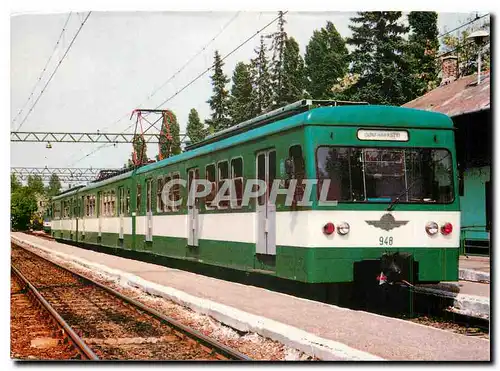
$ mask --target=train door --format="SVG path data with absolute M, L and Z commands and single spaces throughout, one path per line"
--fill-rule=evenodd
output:
M 197 197 L 192 203 L 188 203 L 188 235 L 187 242 L 188 246 L 198 246 L 198 226 L 199 204 L 199 200 Z M 199 169 L 198 168 L 194 169 L 188 169 L 188 192 L 192 192 L 194 193 L 195 189 L 191 189 L 192 185 L 194 179 L 199 179 Z
M 74 239 L 77 243 L 78 241 L 79 221 L 79 215 L 80 211 L 79 198 L 76 196 L 75 195 L 74 202 L 74 213 L 73 213 L 75 221 L 75 234 Z
M 119 228 L 119 238 L 121 246 L 123 246 L 124 232 L 124 218 L 125 200 L 125 196 L 124 187 L 119 187 L 118 190 L 118 206 Z
M 99 206 L 98 217 L 98 243 L 100 243 L 100 240 L 102 236 L 102 217 L 105 212 L 104 207 L 106 199 L 105 201 L 102 194 L 102 192 L 98 192 L 98 202 Z
M 256 254 L 276 255 L 276 206 L 269 198 L 273 182 L 275 178 L 276 170 L 276 150 L 268 150 L 257 154 L 256 161 L 257 179 L 264 181 L 266 184 L 266 192 L 258 198 L 256 205 L 257 217 L 257 231 Z
M 87 207 L 85 196 L 81 196 L 80 212 L 81 218 L 81 223 L 82 239 L 84 239 L 85 233 L 85 218 L 88 214 L 87 209 L 88 205 Z
M 146 222 L 145 229 L 146 229 L 145 233 L 146 235 L 145 240 L 149 242 L 152 242 L 153 232 L 152 233 L 153 225 L 152 202 L 152 179 L 147 179 L 146 182 L 146 219 L 145 217 Z

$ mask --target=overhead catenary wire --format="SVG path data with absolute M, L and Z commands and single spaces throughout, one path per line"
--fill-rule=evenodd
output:
M 72 14 L 72 12 L 70 12 L 63 26 L 62 30 L 54 47 L 51 54 L 41 72 L 26 101 L 15 117 L 12 121 L 12 125 L 21 114 L 26 107 L 33 95 L 37 86 L 38 86 L 42 79 L 45 73 L 48 66 L 52 59 L 65 31 L 66 31 L 66 27 Z
M 222 62 L 234 53 L 251 40 L 261 32 L 277 21 L 281 17 L 278 16 L 257 31 L 245 40 L 223 57 L 221 59 Z M 162 103 L 154 108 L 157 109 L 174 98 L 179 94 L 190 86 L 211 70 L 214 66 L 214 64 L 202 72 L 192 80 L 184 86 L 174 94 L 162 102 Z M 135 124 L 133 123 L 127 127 L 124 131 L 126 131 L 133 127 Z M 147 132 L 153 125 L 150 125 L 147 129 L 143 131 L 143 134 Z M 282 13 L 284 15 L 288 13 L 288 10 Z M 89 156 L 87 155 L 80 159 L 82 160 L 87 157 Z M 98 149 L 94 151 L 93 150 L 92 154 L 96 152 Z M 76 161 L 79 162 L 80 160 Z
M 31 113 L 41 97 L 42 97 L 47 87 L 58 70 L 67 55 L 78 35 L 90 16 L 92 12 L 91 10 L 81 24 L 75 35 L 71 41 L 68 47 L 53 72 L 50 76 L 45 85 L 42 89 L 38 97 L 33 104 L 25 117 L 16 130 L 19 131 L 22 126 L 26 121 L 30 114 Z
M 238 11 L 221 29 L 211 40 L 207 43 L 194 55 L 181 67 L 161 85 L 152 92 L 148 96 L 144 101 L 137 106 L 139 108 L 146 102 L 150 100 L 156 94 L 171 81 L 181 72 L 195 59 L 204 51 L 205 51 L 207 47 L 219 37 L 225 30 L 239 15 L 242 11 Z M 103 130 L 115 125 L 119 122 L 125 118 L 129 116 L 128 112 L 112 124 L 103 128 Z
M 452 30 L 442 34 L 437 36 L 437 38 L 441 38 L 455 31 L 481 19 L 491 14 L 489 13 L 487 13 L 479 17 L 478 15 L 477 17 L 472 20 L 455 28 Z
M 242 11 L 238 11 L 221 29 L 217 34 L 213 37 L 192 57 L 176 72 L 171 76 L 158 88 L 153 91 L 138 107 L 142 106 L 144 103 L 150 99 L 167 84 L 171 81 L 181 72 L 208 47 L 212 43 L 216 40 L 239 15 Z M 118 119 L 111 124 L 101 129 L 104 130 L 117 124 L 125 118 L 129 117 L 129 113 L 126 113 Z M 78 160 L 74 162 L 70 166 L 75 164 L 93 154 L 106 146 L 99 146 L 97 149 L 82 157 Z M 133 124 L 129 126 L 123 131 L 127 131 L 135 124 Z
M 252 39 L 265 29 L 275 22 L 281 17 L 288 13 L 286 10 L 283 14 L 278 16 L 271 21 L 252 35 L 249 37 L 230 52 L 220 59 L 223 61 L 226 59 Z M 176 96 L 203 76 L 213 68 L 214 68 L 215 64 L 213 64 L 183 87 L 174 94 L 168 98 L 158 105 L 155 109 L 157 109 L 174 98 Z

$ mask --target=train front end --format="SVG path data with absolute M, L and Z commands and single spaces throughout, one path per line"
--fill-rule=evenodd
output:
M 418 283 L 458 280 L 459 239 L 460 235 L 460 213 L 453 125 L 449 117 L 439 114 L 396 107 L 369 106 L 361 108 L 346 107 L 345 119 L 340 113 L 331 125 L 318 114 L 317 123 L 326 122 L 309 128 L 310 145 L 309 168 L 317 179 L 316 200 L 308 218 L 308 229 L 316 228 L 307 241 L 312 253 L 309 258 L 309 282 L 348 282 L 360 280 L 377 280 L 380 284 L 401 282 Z

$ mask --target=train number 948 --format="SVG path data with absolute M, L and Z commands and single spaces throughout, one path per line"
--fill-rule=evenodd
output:
M 392 246 L 393 244 L 393 237 L 385 237 L 381 236 L 380 238 L 379 236 L 379 245 L 382 246 Z

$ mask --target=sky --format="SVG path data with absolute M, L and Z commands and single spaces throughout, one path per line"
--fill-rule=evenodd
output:
M 134 122 L 129 120 L 131 111 L 136 108 L 154 108 L 171 96 L 210 66 L 216 49 L 224 56 L 276 17 L 276 12 L 93 12 L 88 19 L 46 90 L 19 131 L 88 132 L 122 132 Z M 65 31 L 42 80 L 22 114 L 12 122 L 27 100 L 53 50 L 69 13 L 16 15 L 11 17 L 10 122 L 11 131 L 17 129 L 48 78 L 60 60 L 87 14 L 81 12 L 71 14 Z M 10 143 L 12 167 L 79 167 L 110 168 L 122 167 L 129 157 L 132 149 L 131 144 L 110 145 L 95 151 L 102 144 L 78 144 L 52 143 L 53 149 L 45 149 L 46 143 Z M 287 33 L 298 41 L 302 55 L 314 30 L 322 27 L 330 20 L 343 37 L 350 36 L 349 19 L 355 13 L 343 12 L 291 12 L 285 15 Z M 210 111 L 207 101 L 211 94 L 210 71 L 160 108 L 173 110 L 184 133 L 190 108 L 195 108 L 203 119 L 209 117 Z M 258 35 L 225 60 L 224 72 L 230 78 L 237 61 L 248 62 L 254 55 L 254 49 L 260 44 Z M 476 12 L 463 13 L 439 13 L 438 22 L 440 33 L 455 28 Z M 163 84 L 215 37 L 219 33 L 218 37 L 205 48 L 181 73 L 160 89 Z M 158 152 L 157 144 L 148 144 L 148 157 L 153 158 Z M 268 33 L 277 30 L 274 23 L 263 32 Z

